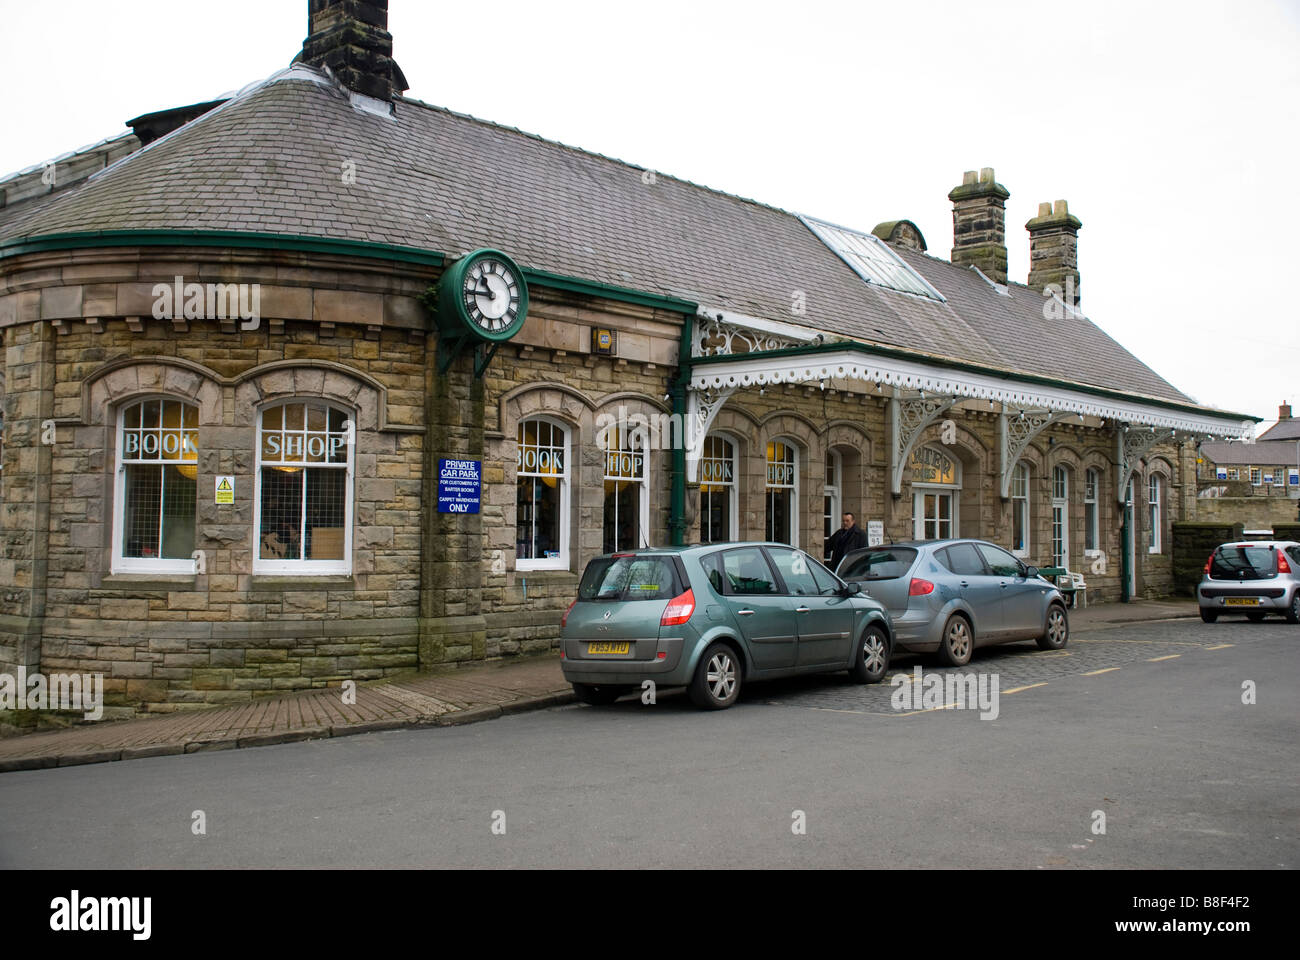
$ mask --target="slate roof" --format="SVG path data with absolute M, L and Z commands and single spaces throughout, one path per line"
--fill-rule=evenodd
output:
M 1216 465 L 1256 465 L 1263 466 L 1296 465 L 1300 456 L 1300 449 L 1296 441 L 1260 440 L 1253 443 L 1206 442 L 1201 445 L 1201 456 Z
M 647 184 L 641 168 L 406 98 L 398 98 L 395 120 L 354 109 L 346 93 L 310 68 L 299 65 L 262 83 L 18 218 L 0 222 L 0 241 L 57 233 L 130 229 L 240 230 L 368 241 L 430 249 L 454 256 L 481 246 L 501 247 L 525 267 L 691 300 L 708 306 L 953 359 L 1180 402 L 1191 401 L 1087 319 L 1046 320 L 1038 292 L 1013 282 L 1004 297 L 976 272 L 918 252 L 891 246 L 948 299 L 946 304 L 866 284 L 792 213 L 660 174 Z M 807 315 L 791 316 L 793 292 L 805 291 Z M 344 161 L 355 162 L 356 184 L 342 183 Z
M 1279 421 L 1273 426 L 1259 435 L 1258 441 L 1293 440 L 1300 439 L 1300 419 L 1293 418 Z

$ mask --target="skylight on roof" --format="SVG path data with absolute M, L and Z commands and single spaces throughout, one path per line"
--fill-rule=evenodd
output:
M 945 298 L 876 236 L 800 215 L 801 221 L 863 279 L 869 283 L 896 291 L 943 302 Z

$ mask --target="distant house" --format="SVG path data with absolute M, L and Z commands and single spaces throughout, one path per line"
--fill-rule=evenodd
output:
M 1202 444 L 1198 467 L 1198 490 L 1203 491 L 1231 484 L 1225 492 L 1235 496 L 1257 496 L 1300 497 L 1300 421 L 1292 418 L 1290 404 L 1279 406 L 1279 421 L 1252 443 L 1234 442 L 1208 442 Z

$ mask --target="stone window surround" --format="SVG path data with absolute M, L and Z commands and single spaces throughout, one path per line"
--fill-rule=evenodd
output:
M 210 477 L 218 473 L 220 450 L 208 448 L 207 437 L 211 431 L 232 428 L 247 432 L 247 442 L 233 449 L 256 462 L 257 422 L 261 410 L 279 400 L 316 399 L 327 401 L 353 412 L 357 441 L 351 473 L 355 473 L 356 453 L 366 452 L 366 438 L 380 432 L 423 433 L 425 428 L 391 424 L 387 420 L 387 388 L 369 375 L 330 360 L 282 360 L 260 365 L 234 377 L 225 377 L 198 363 L 179 357 L 123 357 L 105 363 L 82 381 L 80 416 L 58 418 L 60 423 L 99 429 L 76 432 L 78 446 L 93 445 L 90 437 L 99 437 L 107 469 L 116 463 L 118 411 L 143 398 L 161 396 L 194 404 L 199 410 L 199 473 Z M 112 533 L 117 520 L 115 500 L 110 498 L 101 538 L 102 562 L 106 580 L 112 580 Z M 249 522 L 247 547 L 255 553 L 256 531 Z M 311 569 L 300 575 L 320 580 L 321 573 Z M 350 497 L 355 500 L 355 483 L 350 484 Z M 355 502 L 349 506 L 355 523 Z M 196 549 L 204 549 L 200 535 Z M 252 574 L 251 568 L 234 572 Z M 351 580 L 346 573 L 337 579 Z

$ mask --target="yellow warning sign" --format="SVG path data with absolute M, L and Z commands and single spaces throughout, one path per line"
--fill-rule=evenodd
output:
M 218 476 L 216 479 L 216 485 L 215 500 L 216 504 L 234 504 L 234 476 Z

